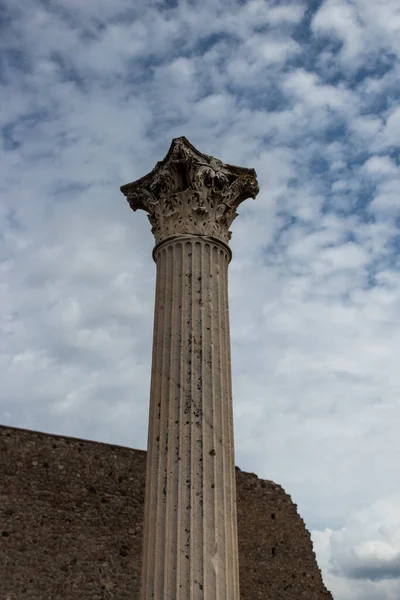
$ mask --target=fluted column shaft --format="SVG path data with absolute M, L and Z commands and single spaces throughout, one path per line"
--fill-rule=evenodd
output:
M 141 600 L 239 600 L 235 468 L 234 457 L 227 273 L 231 254 L 228 244 L 231 236 L 229 228 L 236 216 L 238 206 L 246 199 L 256 197 L 259 190 L 255 170 L 226 164 L 218 159 L 200 152 L 183 136 L 173 139 L 166 156 L 147 175 L 120 187 L 133 210 L 144 210 L 148 215 L 156 245 L 153 255 L 157 265 L 157 276 L 146 485 L 145 519 Z
M 239 600 L 239 592 L 235 473 L 228 302 L 228 266 L 231 250 L 224 244 L 205 236 L 175 236 L 160 244 L 154 253 L 157 269 L 147 466 L 141 600 Z

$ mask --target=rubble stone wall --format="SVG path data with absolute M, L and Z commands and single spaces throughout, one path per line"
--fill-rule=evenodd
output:
M 118 446 L 4 426 L 0 426 L 0 600 L 138 600 L 139 593 L 146 452 Z M 236 468 L 237 486 L 241 600 L 332 600 L 332 596 L 324 586 L 308 532 L 291 499 L 280 486 Z

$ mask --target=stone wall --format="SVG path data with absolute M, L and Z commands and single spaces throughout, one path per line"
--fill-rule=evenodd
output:
M 8 427 L 0 426 L 0 600 L 135 600 L 139 599 L 140 563 L 145 476 L 145 452 L 123 447 Z M 332 596 L 324 587 L 313 550 L 309 534 L 292 501 L 280 486 L 237 469 L 239 548 L 241 600 L 332 600 Z

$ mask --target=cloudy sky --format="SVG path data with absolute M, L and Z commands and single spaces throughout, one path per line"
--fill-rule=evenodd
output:
M 145 214 L 132 212 L 118 187 L 147 173 L 166 153 L 173 137 L 184 135 L 200 150 L 229 163 L 256 169 L 262 190 L 256 200 L 245 201 L 233 226 L 230 298 L 237 465 L 281 484 L 292 497 L 311 532 L 325 583 L 337 600 L 398 600 L 400 596 L 400 401 L 400 255 L 400 152 L 400 0 L 187 0 L 177 1 L 80 0 L 0 0 L 0 115 L 2 131 L 0 165 L 0 421 L 4 424 L 142 448 L 146 448 L 155 273 L 151 254 L 153 240 Z

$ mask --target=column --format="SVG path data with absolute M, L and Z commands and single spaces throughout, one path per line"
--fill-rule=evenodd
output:
M 121 188 L 133 209 L 142 208 L 148 212 L 156 242 L 153 254 L 157 267 L 146 484 L 141 600 L 239 600 L 237 527 L 228 298 L 229 226 L 236 215 L 236 208 L 243 199 L 256 195 L 258 189 L 254 171 L 230 166 L 200 153 L 184 137 L 174 140 L 166 157 L 151 173 L 138 181 Z

